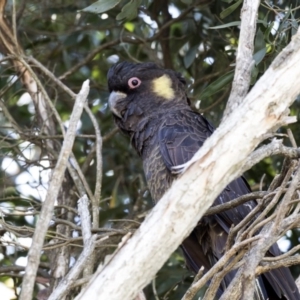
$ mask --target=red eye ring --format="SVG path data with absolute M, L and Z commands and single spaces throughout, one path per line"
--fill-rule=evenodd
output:
M 141 80 L 140 79 L 136 77 L 133 77 L 128 80 L 128 85 L 130 89 L 134 89 L 138 87 L 141 83 Z

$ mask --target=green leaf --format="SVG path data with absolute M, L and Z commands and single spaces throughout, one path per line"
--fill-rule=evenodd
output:
M 254 53 L 255 53 L 262 49 L 262 48 L 266 48 L 266 44 L 264 39 L 264 35 L 262 31 L 259 29 L 258 29 L 255 37 L 254 46 Z
M 292 25 L 291 32 L 292 36 L 297 33 L 298 29 L 298 24 L 296 20 L 292 11 L 291 12 L 291 20 L 292 18 L 291 23 L 291 27 Z
M 239 26 L 241 23 L 241 21 L 235 21 L 225 24 L 217 26 L 211 27 L 208 28 L 210 29 L 219 29 L 231 27 L 235 26 Z
M 263 32 L 259 28 L 257 31 L 255 38 L 254 45 L 254 53 L 253 58 L 255 61 L 256 65 L 257 65 L 262 61 L 265 56 L 266 52 L 266 45 Z
M 82 11 L 87 12 L 98 14 L 105 12 L 113 8 L 121 2 L 121 0 L 100 0 L 83 9 Z
M 251 80 L 250 84 L 253 85 L 255 84 L 259 71 L 259 69 L 255 66 L 254 65 L 251 71 Z
M 141 0 L 132 0 L 124 6 L 119 14 L 117 15 L 116 20 L 120 21 L 125 20 L 125 19 L 129 21 L 133 19 L 137 16 L 138 12 L 138 7 L 140 6 Z
M 254 60 L 256 65 L 257 65 L 262 61 L 265 56 L 266 52 L 266 47 L 265 47 L 261 49 L 254 54 L 253 57 Z
M 229 15 L 235 10 L 239 7 L 242 2 L 242 0 L 238 0 L 238 1 L 224 10 L 220 13 L 220 18 L 223 19 Z
M 207 28 L 210 29 L 219 29 L 226 28 L 230 27 L 239 26 L 241 25 L 241 21 L 235 21 L 231 22 L 221 25 Z M 266 26 L 269 24 L 266 21 L 262 20 L 257 20 L 257 24 L 262 24 Z
M 184 3 L 185 4 L 189 4 L 187 5 L 192 4 L 193 0 L 182 0 L 180 1 Z
M 296 20 L 292 20 L 291 24 L 292 26 L 292 35 L 295 35 L 296 34 L 298 30 L 298 26 L 299 26 Z
M 199 45 L 198 45 L 191 47 L 187 52 L 183 60 L 184 62 L 185 68 L 189 68 L 193 62 L 196 56 Z
M 208 29 L 220 29 L 230 27 L 236 26 L 240 26 L 241 25 L 241 21 L 236 21 L 228 23 L 221 25 L 212 27 L 208 27 Z M 267 22 L 263 20 L 257 20 L 256 24 L 262 24 L 266 26 L 268 25 L 268 22 Z
M 232 81 L 234 75 L 234 71 L 230 71 L 217 79 L 217 80 L 213 82 L 207 87 L 203 90 L 200 97 L 202 98 L 206 98 L 218 92 L 219 91 L 229 83 Z

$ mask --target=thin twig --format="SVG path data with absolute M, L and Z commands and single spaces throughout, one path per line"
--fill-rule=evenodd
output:
M 268 193 L 264 191 L 260 191 L 258 192 L 253 192 L 239 197 L 226 203 L 214 206 L 213 206 L 209 209 L 207 211 L 204 215 L 205 216 L 216 214 L 236 207 L 242 204 L 252 200 L 256 200 L 264 197 L 268 195 Z
M 268 145 L 264 145 L 259 148 L 252 153 L 249 157 L 245 163 L 242 168 L 243 170 L 247 170 L 265 158 L 268 157 L 281 154 L 282 155 L 291 159 L 296 159 L 300 157 L 300 148 L 290 148 L 283 145 L 283 141 L 275 138 Z
M 103 165 L 102 158 L 102 139 L 100 129 L 98 123 L 93 114 L 88 106 L 86 106 L 85 109 L 89 116 L 93 124 L 95 130 L 96 138 L 96 148 L 95 146 L 96 152 L 96 183 L 94 195 L 92 203 L 92 212 L 93 228 L 98 228 L 99 226 L 99 203 L 101 194 L 102 178 L 102 174 L 103 170 L 102 169 Z
M 261 274 L 280 267 L 288 267 L 294 265 L 300 264 L 300 255 L 296 255 L 294 256 L 287 257 L 285 258 L 277 261 L 269 262 L 261 262 L 261 265 L 256 268 L 255 273 L 256 275 L 260 275 Z
M 287 252 L 281 255 L 274 257 L 264 257 L 262 261 L 263 262 L 272 262 L 281 260 L 292 255 L 299 250 L 300 250 L 300 245 L 297 245 Z

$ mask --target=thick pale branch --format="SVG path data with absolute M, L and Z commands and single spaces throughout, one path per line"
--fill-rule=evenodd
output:
M 287 110 L 300 91 L 300 33 L 297 33 L 290 44 L 279 54 L 271 66 L 252 89 L 245 99 L 205 143 L 187 166 L 185 174 L 178 180 L 174 182 L 171 188 L 159 202 L 130 240 L 126 242 L 110 262 L 103 268 L 97 272 L 86 288 L 76 299 L 125 299 L 132 299 L 155 275 L 158 270 L 182 241 L 191 231 L 201 217 L 228 183 L 240 175 L 240 169 L 244 161 L 268 132 L 275 130 L 281 125 L 291 121 L 287 116 Z M 254 127 L 253 124 L 260 124 Z

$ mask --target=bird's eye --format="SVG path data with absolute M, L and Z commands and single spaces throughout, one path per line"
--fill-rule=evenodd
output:
M 140 79 L 136 77 L 133 77 L 128 80 L 128 84 L 129 88 L 133 89 L 138 87 L 141 83 L 141 80 Z

